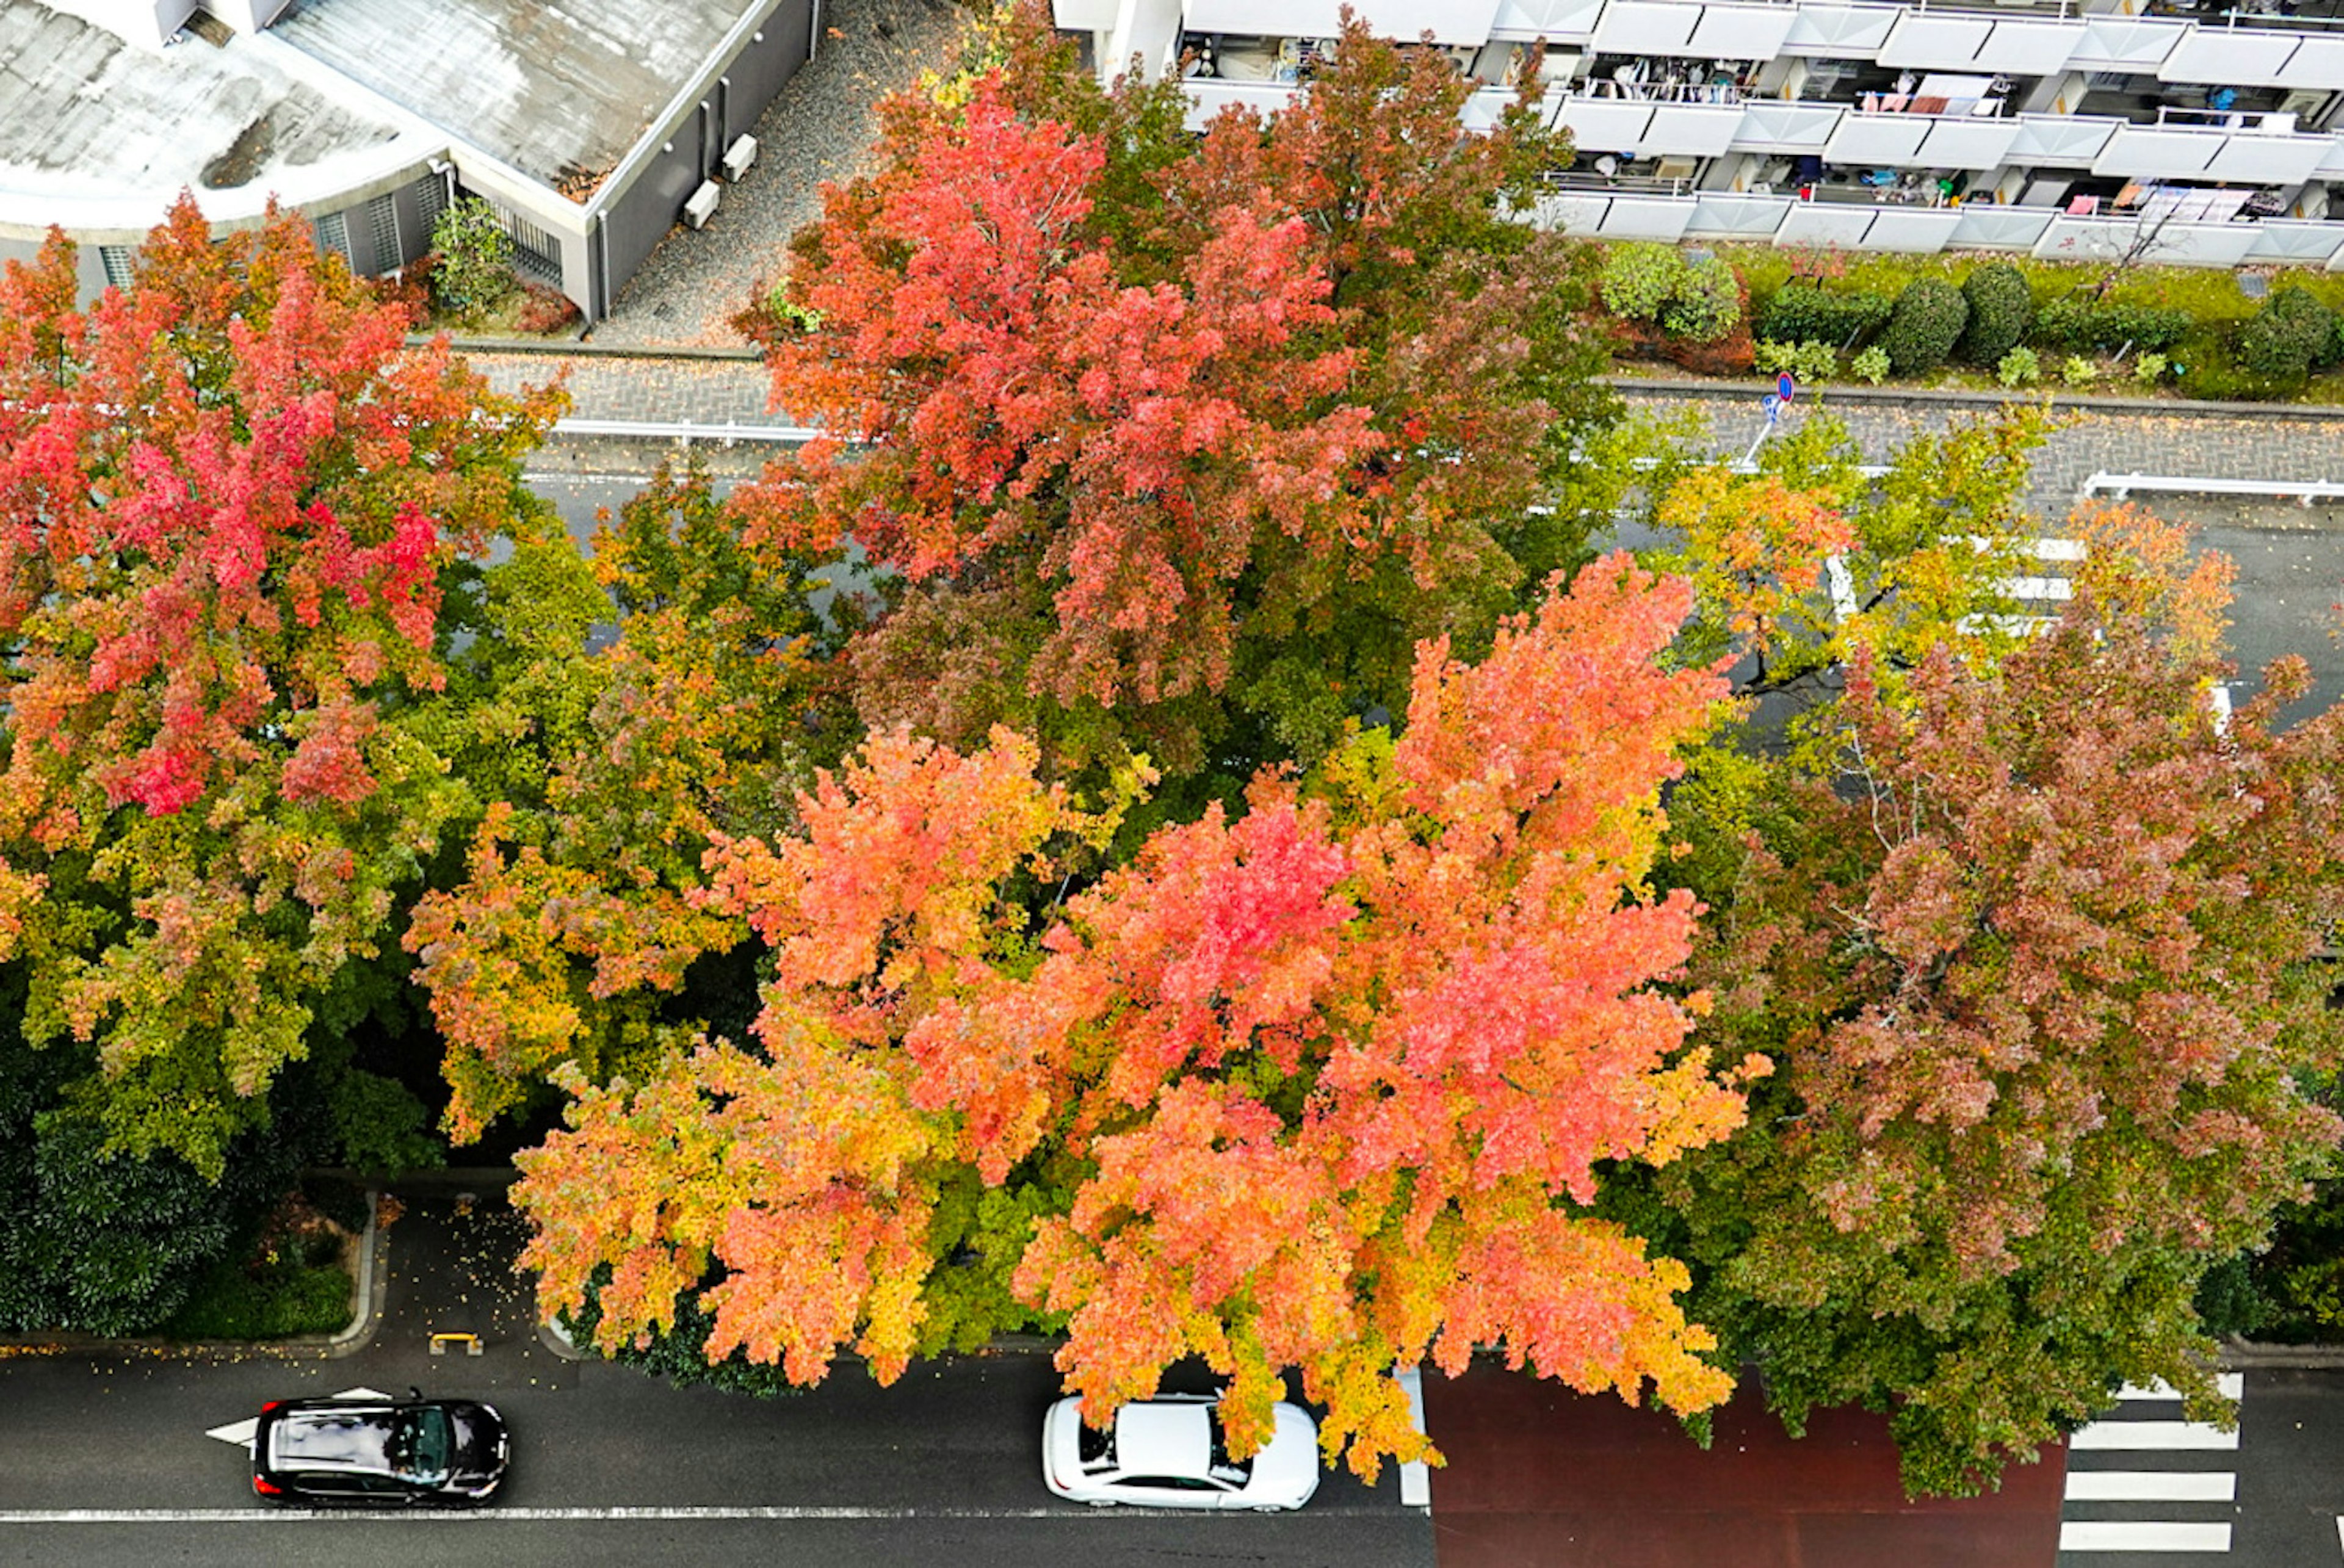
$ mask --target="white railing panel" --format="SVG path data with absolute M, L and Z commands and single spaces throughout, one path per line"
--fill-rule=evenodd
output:
M 1460 113 L 1462 122 L 1468 130 L 1485 130 L 1493 126 L 1503 111 L 1514 102 L 1517 95 L 1512 88 L 1492 87 L 1476 91 L 1468 96 Z M 1552 94 L 1541 106 L 1538 116 L 1542 122 L 1552 123 Z
M 1827 143 L 1824 156 L 1830 163 L 1861 167 L 1911 164 L 1928 133 L 1932 122 L 1929 117 L 1917 116 L 1851 113 L 1844 116 Z
M 1675 241 L 1682 236 L 1693 214 L 1695 202 L 1682 197 L 1622 196 L 1612 197 L 1600 225 L 1600 232 L 1607 237 L 1626 238 Z
M 1527 39 L 1543 37 L 1576 44 L 1589 39 L 1601 15 L 1605 0 L 1501 0 L 1492 20 L 1491 35 Z
M 1745 150 L 1821 152 L 1847 111 L 1843 106 L 1778 102 L 1745 102 L 1732 146 Z
M 2300 40 L 2301 35 L 2240 30 L 2198 28 L 2187 35 L 2156 70 L 2161 80 L 2192 83 L 2272 85 L 2279 81 Z
M 1234 105 L 1251 107 L 1268 116 L 1293 104 L 1299 91 L 1298 86 L 1269 83 L 1227 81 L 1212 78 L 1189 78 L 1181 85 L 1191 104 L 1183 122 L 1191 130 L 1202 129 L 1224 106 Z
M 1726 153 L 1743 118 L 1740 106 L 1681 105 L 1661 104 L 1653 106 L 1642 149 L 1652 153 L 1713 157 Z
M 1873 221 L 1864 238 L 1864 247 L 1868 249 L 1928 253 L 1945 249 L 1956 233 L 1961 215 L 1958 209 L 1886 206 L 1875 209 Z
M 2143 179 L 2202 175 L 2224 145 L 2225 134 L 2214 129 L 2166 128 L 2127 126 L 2118 127 L 2092 166 L 2097 174 Z
M 2137 258 L 2153 264 L 2225 268 L 2235 266 L 2256 246 L 2258 225 L 2245 222 L 2207 223 L 2168 222 L 2157 228 Z M 2143 221 L 2127 218 L 2081 218 L 2056 216 L 2033 251 L 2041 258 L 2097 262 L 2117 259 L 2141 241 L 2145 231 Z
M 2053 210 L 1975 204 L 1958 208 L 1958 220 L 1948 243 L 1949 247 L 2024 250 L 2033 250 L 2056 215 Z
M 1972 66 L 1995 24 L 1991 15 L 1906 12 L 1901 16 L 1880 51 L 1881 63 L 1887 66 L 1957 69 Z
M 2019 131 L 2016 121 L 1991 117 L 1933 116 L 1916 160 L 1926 167 L 1979 170 L 1994 168 L 2003 164 Z
M 1997 20 L 1989 37 L 1975 56 L 1975 63 L 1981 70 L 2044 76 L 2064 69 L 2082 42 L 2085 30 L 2082 24 L 2026 21 Z
M 1902 13 L 1899 7 L 1884 5 L 1866 6 L 1800 5 L 1785 37 L 1785 52 L 1809 56 L 1876 57 Z
M 2344 244 L 2344 224 L 2275 219 L 2254 223 L 2255 241 L 2244 258 L 2249 261 L 2279 261 L 2324 263 L 2336 257 Z
M 2078 69 L 2153 71 L 2165 61 L 2187 32 L 2189 25 L 2179 21 L 2097 15 L 2086 20 L 2084 35 L 2070 56 L 2069 65 Z
M 1758 61 L 1771 60 L 1779 55 L 1796 12 L 1795 7 L 1783 5 L 1704 5 L 1691 42 L 1692 51 L 1705 57 Z
M 1790 197 L 1702 192 L 1695 199 L 1695 211 L 1686 232 L 1720 237 L 1769 238 L 1779 230 L 1788 212 L 1796 204 Z
M 1690 41 L 1702 14 L 1702 6 L 1660 0 L 1610 0 L 1593 32 L 1593 48 L 1611 54 L 1673 56 L 1689 54 Z
M 2281 86 L 2329 88 L 2344 82 L 2344 38 L 2324 35 L 2303 38 L 2296 51 L 2278 70 L 2277 83 Z
M 2007 154 L 2013 162 L 2088 167 L 2106 148 L 2112 136 L 2125 123 L 2110 117 L 2044 115 L 2023 115 L 2017 117 L 2018 132 Z
M 1603 216 L 1609 207 L 1611 198 L 1604 195 L 1571 193 L 1542 196 L 1537 199 L 1533 211 L 1533 222 L 1539 227 L 1585 236 L 1600 232 Z
M 2218 180 L 2249 182 L 2260 185 L 2294 185 L 2309 179 L 2333 146 L 2333 137 L 2309 136 L 2269 137 L 2233 133 L 2207 167 L 2208 175 Z
M 1811 202 L 1794 203 L 1775 237 L 1777 246 L 1805 245 L 1860 248 L 1878 209 L 1869 205 L 1854 206 Z
M 1339 32 L 1340 0 L 1186 0 L 1181 24 L 1188 31 L 1275 36 L 1329 37 Z M 1371 0 L 1355 7 L 1379 35 L 1413 40 L 1428 29 L 1439 42 L 1458 44 L 1485 41 L 1498 10 L 1498 0 Z
M 1556 124 L 1571 131 L 1576 147 L 1584 153 L 1612 152 L 1632 153 L 1642 145 L 1654 106 L 1648 102 L 1575 97 L 1564 98 L 1557 107 Z
M 2054 216 L 2033 249 L 2034 256 L 2047 259 L 2090 261 L 2112 260 L 2119 257 L 2140 237 L 2141 226 L 2135 220 L 2070 217 L 2061 214 Z

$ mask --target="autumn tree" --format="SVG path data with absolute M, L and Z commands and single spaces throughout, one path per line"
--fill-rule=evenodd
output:
M 460 875 L 421 898 L 405 938 L 446 1047 L 450 1129 L 464 1142 L 568 1064 L 602 1078 L 661 1050 L 672 1032 L 726 1026 L 738 1035 L 754 1004 L 745 921 L 697 897 L 709 885 L 702 857 L 719 835 L 773 835 L 795 822 L 791 801 L 816 763 L 838 758 L 851 740 L 851 717 L 829 683 L 832 646 L 854 622 L 850 603 L 834 602 L 826 621 L 811 607 L 808 561 L 775 576 L 771 561 L 746 551 L 706 472 L 662 470 L 595 534 L 591 567 L 561 549 L 509 566 L 497 583 L 505 617 L 523 631 L 468 658 L 475 754 L 466 774 L 485 804 Z M 594 625 L 616 622 L 608 647 L 589 646 Z
M 346 1029 L 381 997 L 397 909 L 467 800 L 435 738 L 447 636 L 442 592 L 470 581 L 492 539 L 538 528 L 518 465 L 555 410 L 551 398 L 500 399 L 439 348 L 404 350 L 408 318 L 310 249 L 306 226 L 287 216 L 215 242 L 192 198 L 184 197 L 139 253 L 133 284 L 77 309 L 73 248 L 60 238 L 0 280 L 0 621 L 6 710 L 0 738 L 0 959 L 23 966 L 27 1037 L 89 1058 L 73 1098 L 123 1152 L 174 1152 L 217 1178 L 231 1139 L 263 1118 L 269 1083 L 317 1030 Z
M 751 501 L 760 538 L 823 548 L 848 535 L 907 581 L 902 602 L 852 650 L 859 704 L 874 726 L 905 722 L 965 750 L 1000 722 L 1042 738 L 1052 765 L 1078 769 L 1147 751 L 1173 788 L 1204 772 L 1231 798 L 1258 762 L 1324 755 L 1350 718 L 1402 705 L 1416 640 L 1447 633 L 1473 652 L 1551 570 L 1583 560 L 1576 523 L 1533 509 L 1571 466 L 1574 442 L 1612 408 L 1589 379 L 1603 359 L 1572 313 L 1583 294 L 1567 242 L 1516 220 L 1542 167 L 1568 158 L 1568 146 L 1519 105 L 1488 132 L 1459 132 L 1468 85 L 1438 53 L 1378 41 L 1356 20 L 1294 103 L 1270 117 L 1231 107 L 1191 138 L 1177 81 L 1096 87 L 1037 7 L 1025 7 L 994 51 L 948 90 L 890 100 L 875 172 L 826 193 L 823 217 L 796 238 L 783 284 L 740 320 L 767 352 L 775 403 L 834 433 L 775 466 Z
M 603 1086 L 572 1070 L 570 1128 L 523 1156 L 515 1198 L 536 1229 L 528 1254 L 549 1311 L 593 1303 L 604 1343 L 661 1333 L 687 1305 L 713 1318 L 707 1353 L 771 1362 L 807 1383 L 850 1346 L 886 1381 L 914 1356 L 1022 1322 L 1066 1329 L 1058 1363 L 1100 1419 L 1191 1354 L 1229 1379 L 1232 1441 L 1258 1443 L 1287 1368 L 1327 1407 L 1326 1442 L 1362 1470 L 1420 1451 L 1390 1370 L 1426 1358 L 1453 1373 L 1480 1345 L 1574 1385 L 1701 1410 L 1732 1388 L 1673 1299 L 1686 1275 L 1584 1212 L 1598 1161 L 1665 1163 L 1735 1125 L 1741 1097 L 1684 1039 L 1696 1008 L 1656 988 L 1685 962 L 1696 913 L 1691 896 L 1642 892 L 1662 832 L 1656 793 L 1723 693 L 1714 675 L 1658 668 L 1690 595 L 1613 556 L 1496 633 L 1487 657 L 1467 665 L 1436 640 L 1420 651 L 1404 732 L 1360 734 L 1308 779 L 1262 772 L 1241 809 L 1155 830 L 1126 865 L 1075 878 L 1145 778 L 1090 803 L 1040 777 L 1037 746 L 1003 729 L 970 753 L 884 731 L 799 799 L 793 835 L 717 840 L 706 909 L 747 920 L 772 955 L 753 1038 L 709 1038 Z
M 1753 1361 L 1793 1431 L 1810 1409 L 1860 1401 L 1888 1411 L 1914 1492 L 1970 1492 L 2104 1406 L 2117 1381 L 2167 1380 L 2212 1414 L 2212 1350 L 2191 1303 L 2207 1267 L 2265 1238 L 2274 1209 L 2326 1166 L 2339 1124 L 2318 1093 L 2337 1059 L 2324 986 L 2303 965 L 2338 910 L 2339 713 L 2276 733 L 2271 715 L 2305 687 L 2299 661 L 2267 671 L 2263 694 L 2222 723 L 2212 707 L 2220 567 L 2189 560 L 2177 531 L 2121 512 L 2081 520 L 2091 551 L 2063 619 L 1999 658 L 1965 659 L 1942 642 L 1892 686 L 1880 652 L 1858 647 L 1826 725 L 1830 749 L 1697 780 L 1674 803 L 1695 842 L 1694 882 L 1713 910 L 1692 972 L 1716 998 L 1700 1033 L 1715 1053 L 1763 1053 L 1777 1069 L 1754 1090 L 1747 1128 L 1654 1179 L 1622 1170 L 1604 1207 L 1694 1270 L 1693 1314 L 1720 1332 L 1728 1362 Z

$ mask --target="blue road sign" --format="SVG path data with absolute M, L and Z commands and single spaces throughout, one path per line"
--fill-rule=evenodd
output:
M 1777 394 L 1781 402 L 1787 403 L 1792 400 L 1796 389 L 1796 383 L 1792 374 L 1784 372 L 1779 375 L 1777 382 Z

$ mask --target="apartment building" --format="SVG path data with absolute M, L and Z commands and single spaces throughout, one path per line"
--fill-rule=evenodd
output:
M 1547 113 L 1573 134 L 1577 158 L 1550 174 L 1542 217 L 1582 234 L 1670 240 L 1727 240 L 1900 251 L 1985 248 L 2081 260 L 2122 256 L 2214 268 L 2268 262 L 2344 268 L 2344 0 L 1361 0 L 1356 7 L 1379 33 L 1432 39 L 1480 86 L 1468 105 L 1468 123 L 1488 123 L 1542 43 Z M 1058 25 L 1090 34 L 1101 73 L 1185 71 L 1196 124 L 1229 102 L 1275 108 L 1305 79 L 1339 25 L 1339 0 L 1056 0 Z

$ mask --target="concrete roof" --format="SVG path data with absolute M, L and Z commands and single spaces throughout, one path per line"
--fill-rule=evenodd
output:
M 423 152 L 413 135 L 401 146 L 402 127 L 341 103 L 278 67 L 253 40 L 232 36 L 224 47 L 188 37 L 159 54 L 135 46 L 103 29 L 32 0 L 0 0 L 0 224 L 146 228 L 159 220 L 171 196 L 186 186 L 215 217 L 255 212 L 272 192 L 295 205 L 309 191 L 344 187 Z
M 575 189 L 609 172 L 701 66 L 755 0 L 641 0 L 615 5 L 591 0 L 296 0 L 268 28 L 268 35 L 318 60 L 459 139 L 543 183 Z

